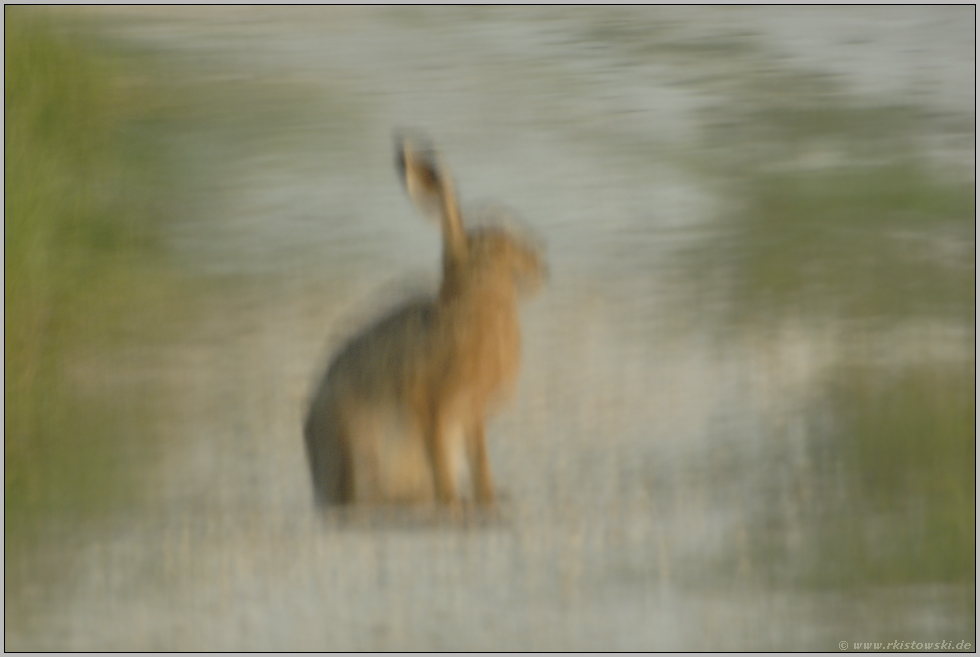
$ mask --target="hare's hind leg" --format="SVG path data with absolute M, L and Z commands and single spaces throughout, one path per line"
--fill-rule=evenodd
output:
M 351 455 L 355 497 L 358 502 L 388 504 L 415 504 L 431 502 L 435 498 L 430 463 L 423 435 L 413 416 L 405 412 L 400 404 L 376 404 L 353 415 L 350 426 L 352 432 Z
M 353 502 L 353 484 L 351 468 L 351 457 L 346 429 L 332 405 L 327 405 L 313 408 L 305 426 L 305 442 L 313 483 L 315 504 L 320 507 L 332 504 L 347 504 Z

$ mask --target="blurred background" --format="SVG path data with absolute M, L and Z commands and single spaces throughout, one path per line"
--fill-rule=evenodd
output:
M 5 8 L 5 419 L 4 436 L 5 650 L 837 650 L 840 642 L 969 641 L 975 648 L 975 6 L 938 7 L 326 8 Z M 442 148 L 466 207 L 501 203 L 546 242 L 552 281 L 523 311 L 525 358 L 516 400 L 488 426 L 489 458 L 504 501 L 501 520 L 486 526 L 345 526 L 316 516 L 300 432 L 308 398 L 339 338 L 407 280 L 433 286 L 440 268 L 439 233 L 414 212 L 393 171 L 392 132 L 401 125 L 422 129 Z

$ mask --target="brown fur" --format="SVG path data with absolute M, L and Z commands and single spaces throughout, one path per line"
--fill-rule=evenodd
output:
M 354 338 L 335 356 L 315 395 L 304 430 L 317 504 L 440 502 L 455 505 L 459 503 L 460 464 L 467 462 L 476 502 L 493 505 L 495 493 L 485 446 L 484 420 L 511 394 L 520 366 L 520 334 L 517 302 L 522 293 L 537 289 L 547 274 L 539 251 L 500 226 L 465 231 L 449 175 L 443 169 L 434 150 L 423 139 L 400 138 L 396 145 L 398 170 L 411 198 L 423 213 L 439 216 L 443 238 L 443 280 L 437 297 L 413 299 Z

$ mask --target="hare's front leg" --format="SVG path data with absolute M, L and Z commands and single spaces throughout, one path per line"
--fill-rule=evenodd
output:
M 494 504 L 495 500 L 494 488 L 486 448 L 484 423 L 480 419 L 470 430 L 468 437 L 468 446 L 470 468 L 476 501 L 480 504 L 489 506 Z
M 429 437 L 429 449 L 436 496 L 438 502 L 449 505 L 458 506 L 459 502 L 457 493 L 452 444 L 453 436 L 452 428 L 444 415 L 436 414 Z

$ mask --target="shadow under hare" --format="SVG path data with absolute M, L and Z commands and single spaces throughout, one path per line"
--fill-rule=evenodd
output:
M 396 165 L 406 191 L 421 212 L 440 221 L 443 240 L 443 277 L 437 297 L 412 299 L 347 342 L 334 356 L 314 396 L 305 425 L 305 440 L 317 506 L 354 503 L 393 504 L 441 503 L 459 507 L 463 468 L 467 469 L 477 504 L 492 505 L 496 498 L 485 445 L 484 421 L 512 392 L 520 366 L 520 332 L 517 302 L 540 288 L 548 274 L 540 251 L 513 231 L 499 226 L 465 229 L 451 180 L 434 148 L 421 136 L 396 137 Z

